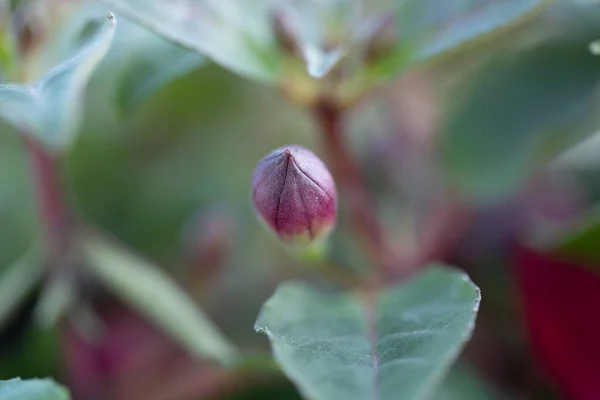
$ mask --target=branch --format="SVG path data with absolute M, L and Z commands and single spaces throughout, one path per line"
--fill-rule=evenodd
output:
M 380 275 L 384 275 L 389 263 L 388 256 L 381 228 L 377 220 L 376 209 L 361 172 L 346 146 L 343 129 L 343 111 L 334 105 L 323 101 L 315 107 L 314 114 L 321 131 L 332 166 L 334 176 L 344 191 L 344 198 L 348 199 L 351 216 L 373 265 L 379 270 Z
M 30 171 L 35 193 L 39 218 L 43 226 L 43 230 L 46 244 L 52 255 L 64 250 L 67 235 L 70 223 L 70 218 L 68 208 L 64 202 L 61 183 L 56 170 L 56 160 L 39 145 L 30 139 L 26 139 L 26 143 L 29 156 Z

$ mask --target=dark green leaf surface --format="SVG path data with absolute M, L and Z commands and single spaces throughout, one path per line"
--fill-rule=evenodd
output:
M 592 267 L 596 270 L 600 270 L 600 208 L 596 207 L 584 216 L 585 223 L 577 230 L 569 235 L 557 246 L 556 251 L 560 256 L 586 264 L 587 267 Z
M 265 304 L 256 323 L 255 329 L 268 335 L 271 341 L 274 357 L 286 374 L 298 387 L 305 397 L 314 400 L 361 400 L 424 399 L 431 393 L 454 361 L 465 341 L 469 338 L 473 328 L 480 299 L 479 291 L 464 273 L 449 269 L 433 268 L 404 284 L 385 290 L 370 304 L 356 294 L 344 293 L 325 293 L 304 283 L 295 282 L 283 284 Z
M 110 47 L 114 34 L 116 23 L 116 19 L 112 15 L 100 22 L 86 26 L 94 32 L 87 32 L 86 39 L 73 57 L 52 69 L 38 81 L 29 85 L 14 84 L 0 85 L 0 116 L 25 134 L 30 135 L 51 150 L 56 151 L 64 151 L 71 145 L 77 133 L 80 123 L 84 89 L 91 75 Z
M 461 93 L 454 93 L 453 103 L 447 113 L 441 137 L 440 150 L 445 170 L 454 183 L 465 192 L 481 198 L 499 198 L 512 192 L 521 184 L 542 164 L 586 135 L 593 133 L 597 126 L 598 86 L 600 79 L 600 59 L 591 55 L 586 47 L 567 42 L 563 43 L 550 43 L 527 52 L 515 54 L 491 61 L 480 73 L 472 76 L 470 86 L 461 88 Z
M 49 379 L 36 379 L 22 380 L 17 378 L 6 381 L 0 381 L 0 400 L 69 400 L 70 398 L 67 390 L 61 386 L 58 385 Z

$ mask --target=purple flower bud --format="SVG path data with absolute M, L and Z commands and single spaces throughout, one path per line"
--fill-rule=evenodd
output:
M 262 219 L 277 235 L 284 242 L 288 244 L 297 244 L 310 243 L 316 240 L 325 238 L 334 228 L 336 219 L 337 203 L 337 197 L 334 180 L 324 163 L 310 151 L 298 146 L 287 146 L 273 151 L 259 162 L 253 176 L 252 186 L 253 190 L 252 195 L 255 208 Z

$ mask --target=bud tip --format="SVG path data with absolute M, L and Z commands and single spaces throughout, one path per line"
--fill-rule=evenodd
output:
M 282 241 L 287 244 L 309 244 L 324 239 L 334 229 L 337 210 L 337 196 L 333 179 L 327 168 L 317 156 L 307 149 L 297 146 L 288 146 L 273 151 L 259 162 L 253 176 L 252 200 L 259 216 Z

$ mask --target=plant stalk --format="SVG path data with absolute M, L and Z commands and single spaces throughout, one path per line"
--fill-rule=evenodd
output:
M 29 159 L 31 177 L 34 188 L 38 215 L 43 227 L 43 235 L 50 254 L 59 254 L 65 249 L 70 223 L 70 217 L 67 205 L 64 199 L 55 159 L 49 153 L 33 140 L 26 138 L 26 143 Z
M 343 124 L 343 111 L 333 104 L 326 102 L 322 102 L 315 107 L 314 114 L 322 135 L 332 166 L 334 176 L 344 191 L 344 198 L 348 199 L 349 207 L 353 222 L 368 255 L 373 265 L 378 271 L 380 276 L 384 275 L 388 269 L 387 253 L 381 228 L 377 220 L 376 209 L 359 167 L 355 162 L 345 142 Z

